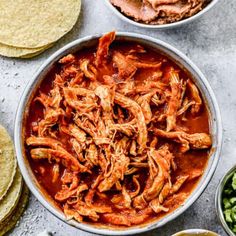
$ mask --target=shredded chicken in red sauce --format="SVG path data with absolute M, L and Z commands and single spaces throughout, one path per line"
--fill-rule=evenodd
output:
M 70 54 L 60 59 L 56 68 L 51 74 L 52 78 L 40 86 L 31 103 L 26 121 L 26 151 L 33 169 L 39 181 L 55 200 L 64 212 L 68 219 L 74 219 L 80 222 L 92 222 L 105 223 L 114 226 L 127 226 L 138 225 L 169 213 L 182 204 L 190 194 L 204 170 L 212 143 L 209 131 L 207 110 L 199 90 L 188 76 L 168 58 L 133 42 L 127 48 L 124 41 L 116 45 L 115 38 L 115 33 L 111 32 L 101 38 L 96 51 L 87 49 L 74 55 Z

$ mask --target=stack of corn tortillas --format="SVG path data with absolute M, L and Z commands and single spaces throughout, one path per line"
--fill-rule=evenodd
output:
M 0 55 L 11 57 L 29 58 L 38 55 L 53 45 L 58 40 L 72 29 L 78 18 L 81 7 L 81 0 L 39 0 L 41 1 L 33 0 L 0 0 Z
M 28 202 L 29 192 L 23 181 L 22 177 L 19 170 L 17 166 L 13 144 L 9 135 L 5 129 L 0 124 L 0 236 L 4 235 L 8 231 L 13 228 L 19 219 L 23 212 Z

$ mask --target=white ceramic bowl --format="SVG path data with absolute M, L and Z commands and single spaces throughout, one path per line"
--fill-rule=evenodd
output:
M 161 25 L 154 25 L 137 22 L 128 17 L 121 12 L 114 6 L 110 3 L 110 0 L 104 0 L 109 9 L 117 16 L 124 21 L 136 26 L 145 28 L 154 29 L 168 29 L 184 25 L 184 24 L 189 23 L 197 19 L 204 14 L 210 10 L 219 0 L 211 0 L 211 1 L 206 7 L 196 14 L 188 18 L 172 23 L 165 24 Z
M 105 235 L 130 235 L 148 231 L 160 227 L 174 219 L 181 214 L 195 202 L 204 190 L 209 182 L 216 168 L 219 158 L 222 140 L 222 133 L 221 118 L 217 102 L 212 90 L 207 80 L 198 68 L 182 53 L 165 42 L 147 36 L 131 33 L 117 33 L 116 39 L 118 39 L 137 42 L 152 48 L 168 56 L 179 65 L 187 70 L 192 76 L 192 78 L 199 88 L 208 107 L 210 114 L 210 130 L 213 140 L 213 150 L 210 157 L 205 171 L 199 183 L 186 202 L 177 209 L 161 219 L 153 221 L 144 225 L 118 229 L 102 227 L 84 223 L 79 223 L 73 220 L 67 221 L 62 211 L 56 207 L 54 203 L 42 189 L 36 179 L 30 167 L 27 159 L 24 154 L 23 127 L 24 118 L 27 111 L 29 102 L 37 88 L 46 75 L 51 69 L 54 64 L 62 57 L 70 53 L 73 53 L 85 47 L 90 47 L 96 45 L 101 35 L 86 37 L 75 41 L 67 45 L 48 58 L 38 70 L 27 86 L 22 96 L 18 109 L 15 122 L 15 137 L 14 135 L 15 147 L 19 166 L 26 183 L 32 192 L 36 197 L 49 211 L 62 220 L 67 223 L 85 231 Z
M 183 234 L 187 234 L 193 236 L 199 236 L 201 234 L 211 233 L 212 235 L 210 236 L 219 236 L 219 235 L 211 231 L 206 230 L 202 229 L 188 229 L 190 230 L 185 230 L 177 233 L 171 236 L 182 236 Z
M 235 236 L 235 234 L 230 228 L 225 220 L 224 213 L 223 214 L 222 197 L 224 189 L 224 188 L 227 183 L 232 177 L 236 170 L 236 165 L 234 165 L 222 178 L 218 186 L 215 197 L 215 205 L 217 214 L 220 221 L 226 233 L 230 236 Z

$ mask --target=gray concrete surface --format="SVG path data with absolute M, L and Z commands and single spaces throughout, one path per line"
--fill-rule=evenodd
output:
M 199 67 L 207 77 L 217 97 L 221 110 L 223 120 L 224 132 L 224 141 L 221 159 L 214 177 L 200 199 L 182 215 L 172 222 L 160 229 L 143 235 L 153 235 L 168 236 L 177 231 L 192 228 L 203 228 L 213 230 L 223 236 L 226 235 L 219 224 L 216 216 L 214 204 L 214 196 L 218 182 L 227 170 L 236 163 L 236 70 L 236 1 L 232 0 L 220 0 L 217 6 L 199 20 L 183 27 L 176 29 L 158 31 L 141 29 L 123 22 L 111 13 L 102 0 L 83 0 L 83 9 L 78 23 L 72 31 L 52 48 L 36 58 L 29 60 L 17 60 L 0 57 L 0 123 L 6 126 L 13 136 L 13 126 L 16 109 L 22 93 L 27 83 L 32 77 L 35 71 L 46 58 L 62 46 L 80 37 L 113 30 L 137 32 L 155 37 L 170 43 L 190 57 Z M 11 235 L 33 236 L 42 231 L 47 229 L 57 236 L 84 235 L 91 235 L 70 227 L 56 218 L 41 206 L 39 202 L 32 196 L 31 197 L 29 206 L 22 219 Z

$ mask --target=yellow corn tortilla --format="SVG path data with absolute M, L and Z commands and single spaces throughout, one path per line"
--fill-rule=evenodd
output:
M 16 160 L 14 151 L 14 147 L 11 139 L 8 133 L 5 128 L 0 125 L 0 200 L 4 197 L 11 185 L 16 172 Z
M 31 49 L 27 48 L 22 48 L 10 46 L 3 44 L 0 43 L 0 55 L 7 57 L 22 58 L 30 58 L 38 55 L 43 52 L 47 49 L 53 46 L 53 44 L 50 44 L 46 46 L 38 48 Z
M 4 221 L 0 223 L 0 236 L 2 236 L 6 234 L 9 231 L 14 228 L 14 227 L 17 223 L 23 213 L 26 208 L 28 202 L 29 196 L 29 191 L 25 184 L 23 187 L 21 196 L 17 205 L 11 215 Z
M 0 43 L 11 46 L 25 48 L 36 48 L 43 47 L 56 41 L 72 29 L 78 18 L 81 6 L 81 0 L 42 0 L 38 1 L 34 0 L 0 0 Z
M 23 182 L 22 177 L 18 168 L 17 168 L 15 177 L 12 184 L 4 198 L 0 201 L 0 222 L 4 221 L 13 211 L 17 204 L 19 200 L 21 193 Z

